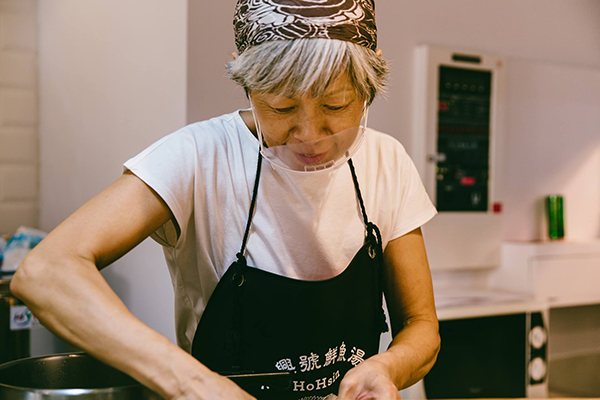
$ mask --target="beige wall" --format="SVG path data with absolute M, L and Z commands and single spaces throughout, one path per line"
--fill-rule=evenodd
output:
M 38 223 L 38 163 L 37 102 L 38 89 L 37 76 L 37 4 L 35 0 L 0 0 L 0 234 L 12 234 L 21 225 L 36 227 Z
M 509 64 L 506 144 L 506 183 L 504 240 L 531 240 L 541 238 L 540 199 L 545 194 L 559 192 L 564 194 L 567 207 L 567 234 L 574 238 L 600 237 L 600 154 L 593 153 L 600 145 L 600 114 L 596 111 L 600 105 L 598 86 L 600 82 L 600 3 L 596 0 L 451 0 L 380 0 L 376 2 L 379 31 L 379 45 L 393 65 L 389 94 L 375 103 L 370 113 L 369 125 L 397 137 L 410 152 L 412 144 L 413 86 L 413 49 L 415 45 L 427 43 L 461 50 L 485 52 L 505 56 Z M 196 121 L 246 106 L 243 92 L 225 77 L 224 66 L 235 49 L 231 24 L 234 2 L 190 2 L 187 122 Z M 531 102 L 544 99 L 547 109 Z M 573 85 L 574 81 L 586 77 L 586 84 Z M 536 80 L 527 73 L 535 73 Z M 553 79 L 560 79 L 557 87 Z
M 122 163 L 159 138 L 185 124 L 186 70 L 186 36 L 187 0 L 52 0 L 39 3 L 40 39 L 39 47 L 40 67 L 40 162 L 41 176 L 40 225 L 42 229 L 50 230 L 87 201 L 121 176 Z M 109 283 L 136 316 L 174 341 L 173 295 L 170 280 L 160 246 L 148 240 L 103 272 Z M 39 337 L 33 354 L 61 348 L 43 345 Z

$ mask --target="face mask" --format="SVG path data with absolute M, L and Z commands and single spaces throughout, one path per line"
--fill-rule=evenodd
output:
M 262 156 L 274 167 L 289 171 L 309 173 L 332 170 L 346 163 L 358 150 L 364 138 L 367 124 L 368 114 L 367 101 L 364 105 L 360 125 L 324 137 L 317 140 L 272 146 L 267 146 L 251 99 L 250 98 L 251 107 L 257 131 Z

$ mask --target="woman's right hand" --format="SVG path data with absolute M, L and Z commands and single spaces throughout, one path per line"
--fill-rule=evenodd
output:
M 244 391 L 231 380 L 212 372 L 201 381 L 194 381 L 184 387 L 182 392 L 170 400 L 255 400 L 257 399 Z

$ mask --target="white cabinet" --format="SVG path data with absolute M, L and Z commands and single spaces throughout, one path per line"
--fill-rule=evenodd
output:
M 600 241 L 580 242 L 559 241 L 561 242 L 510 242 L 502 244 L 501 265 L 493 274 L 492 281 L 493 286 L 499 289 L 530 293 L 538 300 L 547 301 L 551 307 L 562 307 L 592 304 L 600 304 Z
M 551 397 L 599 397 L 598 370 L 600 363 L 600 275 L 600 241 L 582 242 L 554 242 L 523 243 L 515 242 L 503 244 L 501 267 L 493 273 L 492 284 L 498 288 L 529 293 L 538 300 L 547 301 L 550 308 L 549 339 L 549 388 Z

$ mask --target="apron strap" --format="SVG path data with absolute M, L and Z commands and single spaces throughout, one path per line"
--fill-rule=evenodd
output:
M 360 189 L 352 159 L 349 159 L 348 162 L 351 172 L 355 188 L 355 191 L 358 198 L 364 221 L 366 227 L 369 223 L 368 217 L 366 211 Z
M 370 241 L 375 242 L 376 249 L 374 249 L 377 255 L 382 256 L 383 252 L 381 234 L 379 228 L 373 223 L 369 221 L 356 174 L 352 159 L 349 159 L 348 162 L 351 172 L 356 194 L 359 202 L 366 230 L 367 237 Z M 238 263 L 242 266 L 246 266 L 247 264 L 244 254 L 255 209 L 260 179 L 262 162 L 262 155 L 259 148 L 258 154 L 257 171 L 252 195 L 250 208 L 244 234 L 240 251 L 236 254 Z
M 247 261 L 244 254 L 246 247 L 252 221 L 255 210 L 260 178 L 261 173 L 262 159 L 263 158 L 259 147 L 258 155 L 257 170 L 253 190 L 249 212 L 244 234 L 240 251 L 236 255 L 237 259 L 234 264 L 234 272 L 231 278 L 231 282 L 240 288 L 245 282 L 244 270 L 247 266 Z
M 348 162 L 351 172 L 355 188 L 355 190 L 360 206 L 366 230 L 368 240 L 375 241 L 376 245 L 375 251 L 377 255 L 382 256 L 383 252 L 381 234 L 379 228 L 373 223 L 369 221 L 359 185 L 352 159 L 349 159 Z M 374 254 L 371 252 L 372 259 Z
M 365 240 L 369 243 L 369 254 L 372 259 L 378 258 L 379 262 L 380 270 L 383 263 L 383 254 L 381 233 L 378 227 L 373 223 L 369 221 L 356 174 L 352 159 L 349 159 L 348 162 L 351 172 L 357 197 L 359 201 L 360 206 L 366 230 L 366 236 Z M 247 267 L 247 261 L 244 255 L 255 209 L 260 179 L 262 162 L 262 155 L 259 147 L 258 156 L 257 169 L 249 213 L 242 243 L 240 251 L 237 254 L 237 269 L 232 277 L 232 283 L 241 289 L 245 281 L 244 268 Z M 380 315 L 380 328 L 382 332 L 386 332 L 389 328 L 387 324 L 382 303 L 382 307 L 378 307 Z M 241 298 L 237 298 L 235 302 L 237 304 L 236 317 L 237 325 L 241 324 Z M 380 292 L 382 287 L 381 285 L 382 273 L 380 272 Z M 240 348 L 235 352 L 240 356 Z M 238 289 L 236 297 L 241 295 Z M 238 326 L 238 332 L 241 331 L 241 326 Z
M 255 210 L 261 172 L 262 160 L 262 155 L 259 147 L 258 156 L 257 169 L 248 217 L 240 251 L 236 255 L 237 259 L 230 268 L 235 268 L 230 282 L 237 288 L 234 292 L 233 307 L 233 314 L 231 326 L 227 333 L 226 342 L 226 353 L 233 357 L 232 371 L 227 372 L 235 372 L 244 371 L 243 330 L 243 305 L 242 298 L 243 286 L 246 279 L 244 270 L 247 268 L 247 261 L 244 255 L 246 247 L 252 220 Z
M 250 229 L 255 209 L 258 190 L 261 172 L 262 160 L 262 155 L 259 147 L 258 156 L 257 169 L 253 191 L 252 195 L 250 208 L 244 235 L 240 251 L 237 254 L 238 261 L 239 261 L 246 265 L 246 262 L 244 254 L 246 247 Z
M 253 191 L 252 195 L 250 208 L 244 234 L 240 251 L 236 255 L 239 262 L 241 262 L 246 266 L 246 262 L 244 254 L 246 247 L 250 229 L 256 205 L 256 202 L 260 179 L 262 162 L 262 155 L 259 148 L 258 156 L 257 169 Z M 367 236 L 371 236 L 376 242 L 379 248 L 381 255 L 382 251 L 381 247 L 382 245 L 381 234 L 377 226 L 369 221 L 356 174 L 352 159 L 349 159 L 348 162 L 351 172 L 354 184 L 355 190 L 360 206 L 364 222 L 367 232 Z
M 355 191 L 358 198 L 367 232 L 366 238 L 365 240 L 369 242 L 369 256 L 374 259 L 378 256 L 379 274 L 379 292 L 383 294 L 383 254 L 381 233 L 377 225 L 369 221 L 356 174 L 352 159 L 349 159 L 348 162 L 351 172 L 355 188 Z M 382 333 L 389 331 L 389 327 L 387 323 L 385 313 L 383 307 L 383 296 L 381 296 L 381 307 L 378 306 L 377 312 L 379 316 L 379 325 L 378 329 Z

